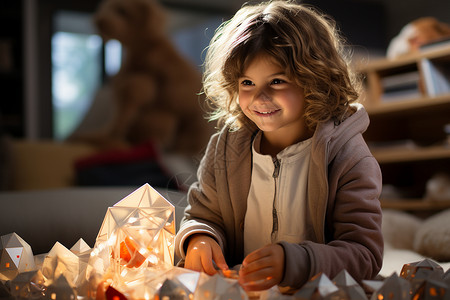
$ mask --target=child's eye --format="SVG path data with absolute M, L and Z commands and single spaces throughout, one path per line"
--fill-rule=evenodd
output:
M 241 83 L 241 85 L 245 86 L 249 86 L 253 85 L 253 82 L 249 80 L 243 80 Z
M 271 83 L 272 84 L 280 84 L 285 83 L 287 82 L 281 79 L 275 78 L 277 79 L 273 79 Z

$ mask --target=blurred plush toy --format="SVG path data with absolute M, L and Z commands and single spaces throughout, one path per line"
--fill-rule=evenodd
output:
M 387 58 L 394 58 L 400 55 L 418 51 L 422 45 L 445 38 L 450 37 L 450 25 L 443 23 L 432 17 L 423 17 L 411 22 L 405 26 L 395 38 L 393 38 L 388 47 L 387 52 Z
M 83 141 L 93 144 L 103 149 L 125 148 L 151 141 L 164 151 L 191 154 L 197 154 L 205 147 L 214 127 L 206 121 L 202 105 L 203 101 L 199 95 L 201 88 L 201 73 L 179 53 L 170 40 L 165 30 L 165 13 L 155 0 L 103 0 L 95 16 L 95 23 L 102 38 L 106 41 L 110 39 L 118 40 L 123 47 L 124 55 L 120 71 L 109 80 L 103 101 L 114 107 L 112 116 L 101 120 L 108 120 L 103 129 L 92 132 L 76 131 L 70 140 Z

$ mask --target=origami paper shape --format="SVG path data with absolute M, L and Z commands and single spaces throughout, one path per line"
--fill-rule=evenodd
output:
M 175 279 L 174 280 L 170 279 L 166 279 L 162 285 L 157 293 L 159 299 L 183 300 L 189 300 L 192 295 L 191 291 L 179 281 Z
M 383 285 L 383 281 L 379 280 L 364 280 L 362 281 L 364 289 L 370 294 L 371 294 L 380 289 Z
M 174 206 L 149 185 L 145 184 L 112 207 L 108 208 L 107 212 L 96 241 L 96 245 L 103 243 L 108 245 L 115 270 L 117 273 L 121 273 L 124 267 L 128 268 L 155 267 L 167 268 L 167 266 L 173 266 L 174 258 L 175 214 Z
M 444 273 L 443 269 L 440 265 L 433 261 L 429 259 L 424 259 L 424 260 L 403 265 L 402 269 L 399 276 L 405 279 L 410 280 L 417 278 L 424 278 L 422 279 L 429 278 L 431 275 L 435 278 L 442 278 Z
M 179 270 L 183 270 L 183 272 L 182 273 L 175 276 L 175 279 L 184 285 L 193 295 L 200 281 L 200 278 L 203 273 L 191 271 L 181 268 L 174 268 L 174 271 Z
M 56 299 L 61 300 L 76 300 L 77 298 L 77 294 L 76 292 L 63 274 L 54 281 L 48 286 L 45 292 L 45 296 L 41 299 L 52 300 Z
M 272 288 L 261 292 L 259 296 L 259 300 L 291 300 L 294 298 L 290 295 L 286 295 L 281 293 L 277 286 L 276 286 Z M 254 299 L 252 298 L 250 297 L 250 299 Z
M 35 269 L 34 259 L 32 250 L 29 244 L 26 242 L 19 236 L 15 233 L 11 233 L 0 237 L 0 280 L 10 280 L 17 276 L 18 273 L 24 272 L 31 271 Z
M 237 280 L 229 279 L 223 277 L 217 274 L 207 278 L 207 280 L 198 286 L 194 294 L 194 300 L 233 300 L 242 300 L 249 299 L 247 295 L 240 285 L 238 284 Z
M 16 299 L 41 299 L 44 295 L 45 289 L 46 289 L 44 276 L 40 270 L 31 271 L 20 273 L 10 282 L 10 291 L 11 295 Z
M 76 286 L 76 283 L 79 276 L 79 259 L 77 255 L 72 252 L 59 242 L 56 242 L 45 258 L 42 267 L 42 272 L 46 280 L 51 282 L 57 280 L 62 274 L 71 286 Z
M 448 284 L 446 285 L 449 285 L 450 287 L 450 267 L 444 274 L 442 279 L 444 279 L 442 280 Z
M 323 299 L 330 294 L 337 293 L 339 290 L 337 286 L 333 284 L 333 283 L 326 275 L 322 273 L 318 273 L 318 274 L 314 276 L 298 291 L 293 295 L 294 299 L 302 300 L 317 299 Z
M 346 270 L 342 270 L 332 281 L 336 286 L 344 292 L 349 300 L 362 300 L 367 299 L 366 293 L 365 293 L 363 289 Z
M 393 273 L 392 275 L 384 280 L 382 285 L 380 289 L 379 289 L 373 293 L 370 299 L 373 300 L 377 300 L 381 299 L 388 300 L 392 299 L 393 300 L 409 300 L 411 296 L 410 295 L 410 290 L 411 286 L 409 282 L 405 279 L 398 276 L 397 273 Z
M 89 252 L 91 249 L 87 243 L 81 238 L 70 248 L 70 251 L 78 256 L 84 253 Z
M 448 285 L 442 281 L 438 281 L 431 279 L 427 279 L 412 295 L 412 299 L 417 300 L 415 299 L 428 300 L 450 300 L 450 293 Z

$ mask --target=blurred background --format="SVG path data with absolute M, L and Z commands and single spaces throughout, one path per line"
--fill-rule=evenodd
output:
M 112 75 L 120 68 L 121 48 L 119 43 L 113 41 L 107 44 L 103 43 L 91 21 L 92 15 L 98 7 L 99 0 L 17 0 L 0 1 L 0 88 L 2 92 L 0 106 L 0 122 L 2 131 L 14 137 L 32 139 L 48 138 L 63 141 L 77 126 L 90 106 L 96 92 L 107 77 Z M 423 16 L 433 16 L 444 22 L 450 23 L 450 1 L 442 0 L 418 0 L 402 1 L 380 0 L 311 0 L 303 2 L 312 4 L 336 19 L 339 26 L 359 57 L 375 57 L 384 56 L 389 42 L 408 22 Z M 243 0 L 159 0 L 169 13 L 169 34 L 181 52 L 200 68 L 202 61 L 202 53 L 217 26 L 224 20 L 229 18 L 243 4 Z

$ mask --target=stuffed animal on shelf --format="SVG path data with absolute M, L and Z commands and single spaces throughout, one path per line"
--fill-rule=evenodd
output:
M 424 17 L 415 20 L 403 27 L 399 34 L 391 40 L 387 50 L 387 58 L 394 58 L 401 55 L 419 51 L 420 47 L 431 42 L 446 38 L 450 38 L 450 25 L 439 21 L 435 18 L 431 17 Z
M 119 72 L 113 76 L 103 89 L 108 92 L 98 93 L 104 95 L 103 106 L 114 106 L 109 117 L 103 117 L 105 124 L 96 130 L 89 132 L 78 130 L 68 139 L 72 141 L 81 141 L 91 143 L 102 149 L 126 148 L 150 141 L 154 142 L 162 151 L 189 154 L 198 154 L 205 146 L 215 127 L 205 119 L 206 112 L 202 109 L 203 100 L 200 95 L 201 87 L 201 75 L 199 70 L 177 51 L 166 32 L 165 25 L 166 17 L 164 9 L 154 0 L 104 0 L 100 5 L 94 19 L 97 28 L 104 41 L 112 39 L 118 40 L 123 48 L 124 55 Z

